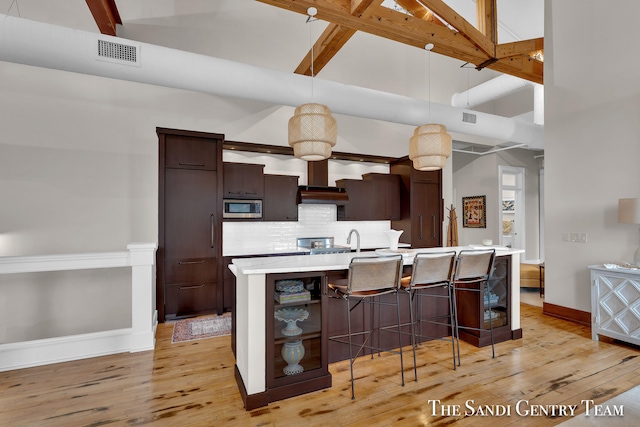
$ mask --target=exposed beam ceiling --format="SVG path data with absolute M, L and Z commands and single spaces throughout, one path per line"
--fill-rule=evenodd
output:
M 497 14 L 495 0 L 477 0 L 477 14 L 480 29 L 476 28 L 441 0 L 397 0 L 398 4 L 413 15 L 408 15 L 382 6 L 382 0 L 257 0 L 263 3 L 275 6 L 305 15 L 310 6 L 318 9 L 317 17 L 330 23 L 314 45 L 314 74 L 318 73 L 340 49 L 356 31 L 362 31 L 423 49 L 427 43 L 434 43 L 433 52 L 473 64 L 479 69 L 488 68 L 538 83 L 543 84 L 543 62 L 533 57 L 534 53 L 543 49 L 543 38 L 504 44 L 496 44 Z M 310 75 L 311 55 L 310 51 L 297 68 L 296 73 Z
M 122 23 L 114 0 L 85 0 L 101 33 L 107 35 L 116 36 L 116 25 Z

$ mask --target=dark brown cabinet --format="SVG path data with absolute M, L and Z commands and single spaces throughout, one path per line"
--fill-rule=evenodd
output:
M 223 175 L 223 192 L 224 198 L 251 199 L 263 199 L 264 195 L 264 165 L 254 164 L 235 163 L 225 162 L 223 166 L 224 170 Z
M 412 248 L 429 247 L 442 247 L 442 235 L 443 207 L 441 180 L 441 170 L 435 171 L 418 171 L 413 168 L 411 160 L 405 158 L 391 164 L 390 170 L 392 174 L 398 174 L 401 178 L 400 202 L 401 210 L 401 216 L 399 220 L 392 221 L 392 228 L 404 231 L 400 238 L 400 242 L 410 244 Z
M 372 188 L 372 182 L 368 180 L 346 179 L 336 180 L 336 186 L 340 188 L 345 188 L 349 198 L 349 202 L 345 205 L 337 207 L 337 219 L 340 221 L 364 221 L 373 219 L 371 198 Z
M 222 289 L 219 284 L 221 245 L 221 210 L 220 205 L 221 181 L 220 176 L 222 136 L 158 128 L 157 132 L 159 137 L 159 245 L 157 256 L 157 307 L 160 321 L 168 320 L 200 314 L 222 311 Z
M 363 180 L 367 181 L 371 181 L 371 220 L 398 220 L 401 218 L 400 199 L 400 176 L 393 174 L 371 173 L 363 174 Z
M 296 200 L 298 188 L 298 176 L 282 175 L 270 175 L 264 175 L 264 182 L 263 221 L 298 221 L 298 206 Z
M 480 331 L 460 329 L 460 339 L 479 347 L 483 347 L 491 344 L 489 316 L 491 316 L 495 343 L 513 339 L 511 328 L 511 320 L 510 290 L 511 280 L 510 276 L 511 266 L 511 256 L 496 256 L 494 264 L 494 268 L 488 282 L 487 292 L 458 291 L 456 297 L 459 325 L 482 329 Z
M 362 175 L 363 179 L 342 179 L 336 181 L 336 187 L 345 188 L 350 201 L 344 206 L 338 206 L 337 211 L 338 220 L 349 221 L 392 220 L 401 218 L 400 197 L 400 177 L 392 174 L 370 173 Z

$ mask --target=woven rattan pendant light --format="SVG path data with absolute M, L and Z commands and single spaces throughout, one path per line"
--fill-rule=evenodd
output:
M 451 155 L 452 147 L 452 140 L 450 134 L 448 134 L 444 125 L 438 124 L 427 124 L 416 127 L 413 135 L 410 139 L 409 150 L 409 157 L 412 161 L 415 169 L 423 171 L 429 171 L 442 169 L 446 163 L 446 159 Z M 430 61 L 431 49 L 435 46 L 430 43 L 424 47 L 428 51 L 429 59 L 429 122 L 430 120 L 430 82 L 431 78 Z
M 327 106 L 316 103 L 309 103 L 298 106 L 288 123 L 288 143 L 293 149 L 295 157 L 308 161 L 317 161 L 326 159 L 330 157 L 332 147 L 335 146 L 337 138 L 337 126 L 336 121 L 332 116 L 330 110 Z M 313 63 L 314 59 L 313 44 L 311 41 L 311 96 L 313 99 L 313 84 L 314 74 Z M 309 17 L 306 22 L 312 21 L 317 12 L 316 8 L 311 7 L 307 10 Z

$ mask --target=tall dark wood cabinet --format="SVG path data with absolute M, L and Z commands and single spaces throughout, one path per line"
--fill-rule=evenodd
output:
M 431 247 L 442 247 L 442 224 L 444 216 L 444 211 L 442 195 L 442 171 L 419 171 L 413 168 L 411 160 L 406 157 L 390 164 L 390 173 L 401 175 L 401 219 L 392 221 L 391 228 L 404 231 L 400 238 L 400 242 L 410 244 L 412 248 Z
M 223 135 L 158 128 L 159 146 L 159 245 L 157 253 L 156 297 L 159 320 L 162 321 L 208 313 L 221 313 L 223 308 L 221 263 L 222 245 L 221 237 L 222 151 Z

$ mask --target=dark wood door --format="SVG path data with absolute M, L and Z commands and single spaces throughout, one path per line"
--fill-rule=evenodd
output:
M 217 257 L 217 235 L 215 225 L 217 221 L 216 208 L 216 202 L 217 174 L 213 171 L 205 171 L 182 169 L 166 169 L 165 174 L 165 255 L 167 259 L 182 258 Z
M 212 171 L 166 168 L 165 173 L 165 221 L 164 225 L 165 245 L 165 294 L 167 298 L 165 308 L 167 318 L 178 317 L 217 310 L 217 274 L 219 238 L 218 232 L 217 201 L 217 173 Z
M 372 185 L 371 181 L 367 180 L 342 179 L 336 181 L 336 187 L 345 188 L 349 198 L 349 202 L 343 206 L 338 206 L 337 213 L 338 220 L 343 221 L 364 221 L 373 219 L 372 208 L 373 208 L 371 195 L 372 189 Z
M 400 194 L 400 176 L 393 174 L 370 173 L 362 175 L 364 180 L 370 180 L 372 185 L 371 192 L 371 220 L 397 220 L 401 219 Z
M 256 199 L 262 199 L 264 196 L 264 180 L 263 176 L 264 165 L 225 162 L 223 166 L 224 172 L 223 171 L 224 182 L 223 189 L 225 198 Z
M 264 176 L 264 187 L 265 193 L 263 205 L 264 210 L 263 221 L 297 221 L 298 217 L 298 206 L 296 202 L 299 176 L 279 175 L 270 175 L 268 174 Z
M 438 184 L 428 183 L 416 182 L 412 184 L 412 229 L 411 244 L 413 248 L 426 247 L 437 247 L 441 246 L 441 234 L 442 220 L 440 212 L 440 188 Z

